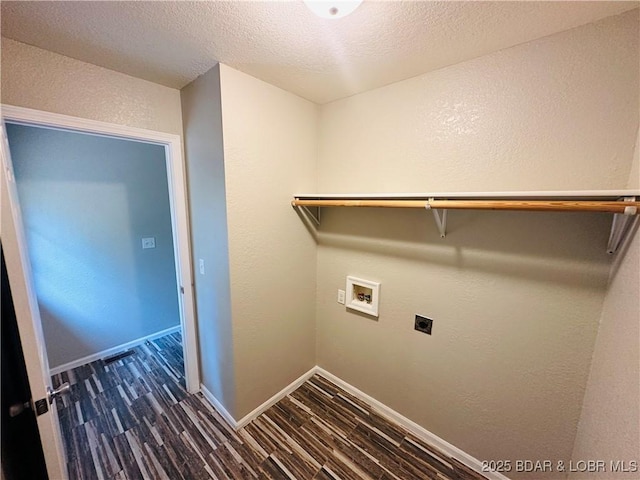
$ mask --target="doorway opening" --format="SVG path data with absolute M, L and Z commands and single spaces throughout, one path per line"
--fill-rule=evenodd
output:
M 16 205 L 23 233 L 21 247 L 30 260 L 22 273 L 37 297 L 39 315 L 33 316 L 43 332 L 37 339 L 44 382 L 56 389 L 68 381 L 76 386 L 70 397 L 61 397 L 56 403 L 68 461 L 70 445 L 75 441 L 69 434 L 68 421 L 73 417 L 79 426 L 90 419 L 92 412 L 106 413 L 108 394 L 115 392 L 120 397 L 114 401 L 129 402 L 145 395 L 152 408 L 156 396 L 175 401 L 184 394 L 199 391 L 199 381 L 184 177 L 179 136 L 91 121 L 15 107 L 3 106 L 4 156 L 8 158 L 7 174 L 17 185 L 11 203 Z M 76 447 L 91 447 L 93 439 L 85 437 Z M 117 423 L 126 423 L 126 419 L 111 419 Z M 83 399 L 74 397 L 82 389 Z
M 7 122 L 6 127 L 26 239 L 51 373 L 56 374 L 122 353 L 147 340 L 180 331 L 179 295 L 165 153 L 163 146 Z

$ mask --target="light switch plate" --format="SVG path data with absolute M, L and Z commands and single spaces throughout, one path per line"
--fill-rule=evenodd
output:
M 155 237 L 144 237 L 146 238 L 142 238 L 142 248 L 144 249 L 148 249 L 155 248 Z
M 344 305 L 345 303 L 345 290 L 343 290 L 339 289 L 338 291 L 337 302 Z

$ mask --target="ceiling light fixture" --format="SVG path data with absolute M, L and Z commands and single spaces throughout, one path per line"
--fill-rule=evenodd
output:
M 313 13 L 322 18 L 334 19 L 341 18 L 350 14 L 361 4 L 363 0 L 303 0 L 306 5 Z

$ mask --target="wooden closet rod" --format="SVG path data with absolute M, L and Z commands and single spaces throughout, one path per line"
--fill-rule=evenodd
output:
M 292 201 L 292 206 L 309 207 L 367 207 L 453 209 L 502 210 L 537 211 L 595 212 L 612 213 L 634 215 L 639 213 L 640 202 L 616 201 L 586 201 L 554 200 L 377 200 L 355 200 L 351 199 L 337 200 L 304 200 L 296 199 Z

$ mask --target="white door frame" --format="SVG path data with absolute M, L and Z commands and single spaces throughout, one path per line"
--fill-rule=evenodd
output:
M 21 338 L 26 358 L 28 353 L 34 359 L 39 357 L 39 361 L 27 363 L 33 398 L 42 398 L 46 393 L 46 387 L 51 385 L 49 368 L 35 292 L 33 286 L 22 222 L 15 187 L 4 122 L 59 129 L 161 145 L 165 148 L 177 278 L 185 363 L 186 388 L 191 394 L 200 391 L 200 378 L 198 357 L 197 330 L 195 317 L 189 227 L 184 162 L 180 135 L 159 132 L 8 105 L 1 105 L 2 149 L 3 157 L 2 180 L 2 235 L 8 272 L 12 281 L 12 287 Z M 58 456 L 62 450 L 59 431 L 56 418 L 53 434 L 59 447 Z M 46 421 L 51 422 L 51 415 L 43 415 L 37 418 L 49 417 Z M 16 282 L 20 285 L 14 292 L 13 287 Z M 60 475 L 52 475 L 50 469 L 50 476 L 55 479 Z M 43 438 L 43 445 L 48 438 Z

